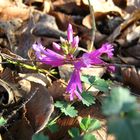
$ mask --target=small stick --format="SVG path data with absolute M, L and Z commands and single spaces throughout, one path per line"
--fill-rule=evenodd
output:
M 90 11 L 91 20 L 92 26 L 92 32 L 91 39 L 92 37 L 91 41 L 90 46 L 88 49 L 89 52 L 93 50 L 94 43 L 95 37 L 96 28 L 95 19 L 93 6 L 91 5 L 90 0 L 88 0 Z

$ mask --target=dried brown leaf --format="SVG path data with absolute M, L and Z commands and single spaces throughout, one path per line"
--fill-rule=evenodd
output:
M 67 30 L 68 24 L 70 21 L 71 23 L 74 22 L 73 18 L 72 17 L 61 12 L 58 12 L 52 11 L 51 14 L 52 15 L 55 17 L 56 21 L 57 24 L 60 30 L 65 31 Z
M 136 68 L 132 67 L 134 68 L 122 68 L 122 74 L 124 83 L 128 85 L 138 94 L 139 94 L 140 88 L 140 76 L 139 69 L 137 72 Z
M 123 9 L 126 8 L 127 4 L 127 0 L 113 0 L 114 4 L 119 7 Z
M 19 7 L 15 5 L 7 5 L 9 6 L 5 5 L 4 6 L 2 5 L 3 6 L 2 8 L 0 4 L 0 7 L 1 11 L 0 9 L 1 20 L 6 20 L 4 21 L 9 20 L 16 18 L 19 18 L 23 20 L 25 20 L 29 18 L 29 15 L 30 9 L 29 9 L 25 7 Z
M 55 80 L 49 88 L 48 86 L 48 91 L 51 96 L 55 99 L 57 99 L 62 98 L 64 93 L 65 93 L 66 87 L 67 86 L 63 84 L 65 83 L 64 80 L 56 80 L 56 82 Z
M 125 13 L 122 13 L 122 11 L 119 7 L 115 6 L 112 0 L 107 0 L 109 1 L 103 0 L 96 1 L 94 0 L 90 0 L 90 2 L 93 7 L 95 13 L 98 12 L 105 12 L 114 11 L 120 13 L 122 15 Z M 88 0 L 83 0 L 83 3 L 87 5 L 89 5 Z
M 107 40 L 111 42 L 113 42 L 121 33 L 122 35 L 123 30 L 124 30 L 130 25 L 134 23 L 140 19 L 139 13 L 140 15 L 140 10 L 139 9 L 135 11 L 129 16 L 130 17 L 126 20 L 121 24 L 119 24 L 121 25 L 117 27 L 114 31 L 108 38 Z
M 34 82 L 40 84 L 44 86 L 50 86 L 51 84 L 51 79 L 47 76 L 43 75 L 45 74 L 37 73 L 28 73 L 26 74 L 20 73 L 18 74 L 20 78 L 21 77 L 23 79 L 30 81 L 30 82 Z

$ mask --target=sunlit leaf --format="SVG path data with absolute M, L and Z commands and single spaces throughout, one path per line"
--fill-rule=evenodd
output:
M 81 81 L 85 83 L 90 84 L 90 85 L 93 84 L 94 80 L 95 82 L 95 76 L 83 75 L 81 77 Z
M 84 131 L 87 131 L 91 122 L 91 118 L 89 117 L 85 118 L 83 118 L 79 124 L 81 129 Z
M 79 124 L 81 129 L 84 131 L 89 132 L 99 129 L 101 126 L 101 125 L 99 121 L 99 120 L 88 117 L 87 118 L 83 118 Z
M 88 131 L 93 131 L 99 129 L 101 126 L 100 121 L 96 119 L 92 119 L 88 129 Z
M 93 104 L 95 104 L 95 100 L 94 96 L 90 94 L 87 92 L 83 92 L 82 95 L 82 103 L 87 106 L 89 106 Z
M 86 75 L 82 75 L 84 76 L 81 76 L 81 80 L 85 83 L 89 84 L 89 86 L 92 86 L 99 90 L 104 92 L 108 92 L 109 90 L 109 82 L 103 79 L 102 79 L 99 77 Z
M 2 126 L 8 122 L 2 117 L 0 119 L 0 126 Z
M 75 117 L 76 117 L 78 112 L 75 108 L 74 106 L 73 106 L 69 103 L 62 101 L 58 101 L 55 103 L 55 107 L 59 108 L 63 114 L 64 113 L 66 116 Z

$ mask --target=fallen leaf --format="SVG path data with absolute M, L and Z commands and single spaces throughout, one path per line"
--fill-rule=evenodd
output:
M 64 92 L 65 94 L 66 88 L 66 84 L 64 80 L 57 80 L 53 82 L 51 86 L 48 87 L 48 91 L 51 96 L 56 100 L 56 99 L 60 99 L 61 98 L 62 99 Z
M 90 2 L 93 7 L 95 13 L 98 12 L 105 12 L 114 11 L 120 13 L 122 15 L 123 15 L 122 11 L 119 7 L 115 6 L 112 0 L 107 0 L 109 1 L 103 0 L 98 1 L 92 0 L 90 0 Z M 88 0 L 83 0 L 83 2 L 85 5 L 89 5 Z
M 135 93 L 139 94 L 140 88 L 140 76 L 139 69 L 137 72 L 136 68 L 132 67 L 134 68 L 122 68 L 121 70 L 122 72 L 123 82 L 131 87 Z
M 28 73 L 26 74 L 20 73 L 18 74 L 20 78 L 21 77 L 23 79 L 33 82 L 40 84 L 44 86 L 50 86 L 51 84 L 51 79 L 43 74 L 39 73 Z

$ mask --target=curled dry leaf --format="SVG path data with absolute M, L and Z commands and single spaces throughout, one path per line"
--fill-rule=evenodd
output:
M 14 85 L 8 83 L 1 79 L 0 80 L 0 105 L 11 106 L 9 105 L 14 104 L 20 99 L 21 99 L 21 95 L 19 91 L 18 91 Z
M 48 86 L 47 87 L 51 85 L 51 79 L 47 76 L 43 75 L 45 74 L 37 73 L 29 73 L 25 74 L 19 73 L 19 77 L 21 77 L 23 79 L 33 82 L 40 84 L 44 86 Z
M 36 133 L 42 130 L 46 125 L 53 111 L 54 106 L 53 105 L 53 99 L 51 95 L 50 97 L 50 95 L 45 87 L 39 84 L 33 83 L 32 81 L 31 86 L 31 92 L 28 94 L 30 94 L 36 89 L 38 89 L 37 92 L 32 98 L 26 105 L 26 113 L 25 115 L 29 121 L 35 133 Z
M 139 9 L 135 11 L 127 18 L 129 19 L 127 19 L 115 29 L 113 33 L 109 36 L 107 40 L 110 42 L 113 42 L 123 31 L 125 29 L 130 25 L 134 23 L 140 19 L 139 13 L 140 15 L 140 10 Z
M 56 24 L 55 18 L 53 16 L 47 15 L 43 14 L 45 15 L 41 15 L 37 24 L 33 27 L 32 32 L 35 36 L 44 36 L 58 38 L 59 40 L 60 36 L 61 36 L 65 38 L 66 38 L 66 34 L 60 30 L 58 28 Z
M 22 84 L 20 88 L 20 93 L 21 91 L 23 92 L 26 94 L 23 98 L 23 102 L 19 108 L 19 109 L 23 109 L 22 116 L 16 120 L 12 124 L 8 130 L 8 131 L 3 134 L 3 136 L 4 140 L 8 140 L 9 136 L 9 134 L 10 132 L 10 136 L 14 137 L 15 139 L 24 140 L 31 140 L 33 134 L 36 133 L 37 133 L 43 129 L 46 125 L 53 111 L 54 106 L 53 105 L 53 100 L 52 98 L 45 87 L 39 84 L 33 82 L 27 82 L 26 80 L 23 80 L 19 81 L 19 84 Z M 25 92 L 23 88 L 25 87 L 28 86 L 26 89 L 28 88 L 28 93 L 26 93 Z M 19 110 L 14 110 L 17 111 Z M 30 85 L 28 84 L 30 83 Z
M 140 88 L 140 75 L 139 70 L 137 71 L 135 67 L 131 67 L 133 68 L 123 68 L 121 69 L 124 83 L 128 85 L 138 94 L 139 94 Z

